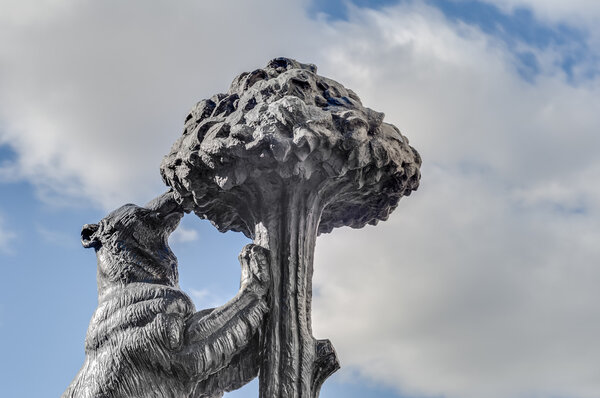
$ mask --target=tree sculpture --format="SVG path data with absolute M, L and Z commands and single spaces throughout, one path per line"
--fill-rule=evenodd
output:
M 255 244 L 268 249 L 271 278 L 267 320 L 263 327 L 260 376 L 260 398 L 317 397 L 322 382 L 340 366 L 329 340 L 316 340 L 311 333 L 311 311 L 313 255 L 317 235 L 342 226 L 358 228 L 386 219 L 402 196 L 408 196 L 419 184 L 421 159 L 397 128 L 383 121 L 384 115 L 363 106 L 355 93 L 336 82 L 316 74 L 316 67 L 285 58 L 276 58 L 264 68 L 235 77 L 227 94 L 218 94 L 197 104 L 186 119 L 184 131 L 162 163 L 161 174 L 184 209 L 210 221 L 221 231 L 240 231 L 253 240 Z

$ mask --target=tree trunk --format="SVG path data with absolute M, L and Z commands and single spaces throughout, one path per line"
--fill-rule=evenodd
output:
M 255 243 L 268 248 L 271 253 L 271 280 L 270 309 L 263 332 L 263 357 L 259 380 L 260 398 L 316 398 L 324 380 L 339 368 L 335 352 L 328 339 L 317 341 L 312 335 L 311 314 L 313 258 L 319 220 L 323 209 L 316 189 L 304 189 L 303 183 L 296 186 L 286 186 L 264 203 L 269 205 L 264 207 L 255 229 Z

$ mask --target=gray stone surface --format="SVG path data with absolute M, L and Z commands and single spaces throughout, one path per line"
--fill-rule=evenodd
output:
M 183 208 L 209 220 L 221 231 L 240 231 L 268 250 L 271 277 L 268 304 L 269 314 L 263 327 L 264 340 L 260 357 L 260 397 L 265 398 L 316 397 L 324 380 L 340 366 L 329 340 L 315 340 L 311 330 L 311 306 L 314 245 L 318 234 L 343 226 L 358 228 L 386 219 L 402 197 L 409 194 L 419 186 L 421 158 L 397 128 L 383 121 L 384 115 L 363 106 L 355 93 L 336 82 L 316 74 L 316 67 L 285 58 L 271 60 L 265 68 L 242 74 L 235 78 L 228 92 L 200 102 L 192 110 L 186 119 L 184 131 L 162 163 L 161 174 Z
M 257 376 L 260 363 L 258 359 L 260 350 L 258 330 L 267 310 L 266 296 L 269 284 L 268 250 L 256 245 L 245 246 L 240 255 L 242 280 L 238 295 L 221 307 L 197 312 L 188 296 L 179 289 L 176 257 L 168 246 L 168 236 L 177 226 L 184 213 L 171 192 L 167 192 L 144 207 L 128 204 L 112 212 L 97 224 L 86 224 L 82 230 L 82 243 L 84 247 L 95 249 L 98 261 L 98 306 L 89 325 L 85 342 L 85 363 L 63 395 L 64 398 L 169 397 L 221 397 L 224 391 L 235 390 Z

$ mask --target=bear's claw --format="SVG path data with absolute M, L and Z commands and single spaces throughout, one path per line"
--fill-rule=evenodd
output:
M 258 292 L 266 293 L 270 279 L 269 260 L 269 250 L 261 246 L 254 244 L 247 244 L 242 250 L 239 256 L 239 259 L 242 270 L 241 271 L 241 285 L 249 287 Z

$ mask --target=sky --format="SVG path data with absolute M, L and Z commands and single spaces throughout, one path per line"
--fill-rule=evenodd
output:
M 159 164 L 181 132 L 187 111 L 198 101 L 226 90 L 236 74 L 265 66 L 269 60 L 282 55 L 319 66 L 318 73 L 340 82 L 358 94 L 364 105 L 381 112 L 407 136 L 423 158 L 421 187 L 402 201 L 388 221 L 358 230 L 341 228 L 318 238 L 315 256 L 313 328 L 314 336 L 332 340 L 343 368 L 325 382 L 320 397 L 441 398 L 600 398 L 600 288 L 600 183 L 600 2 L 589 0 L 368 0 L 150 1 L 0 0 L 0 266 L 4 276 L 0 297 L 0 383 L 9 397 L 53 397 L 61 395 L 83 362 L 84 333 L 97 303 L 95 255 L 80 246 L 81 225 L 95 222 L 124 203 L 143 204 L 165 190 L 159 174 Z M 220 233 L 206 221 L 188 214 L 169 242 L 179 260 L 181 286 L 201 309 L 222 304 L 234 295 L 239 285 L 238 251 L 249 241 L 239 233 Z M 257 382 L 225 397 L 257 397 Z

